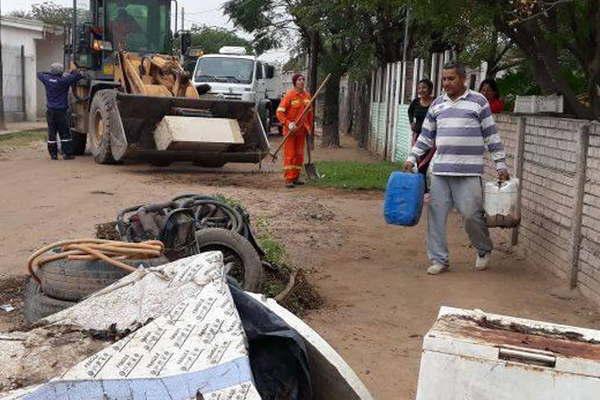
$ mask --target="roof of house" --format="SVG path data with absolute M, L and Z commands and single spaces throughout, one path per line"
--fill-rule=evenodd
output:
M 41 21 L 29 18 L 25 18 L 12 16 L 0 16 L 0 25 L 10 27 L 27 30 L 38 32 L 48 33 L 53 34 L 63 34 L 63 28 L 59 26 L 47 24 Z

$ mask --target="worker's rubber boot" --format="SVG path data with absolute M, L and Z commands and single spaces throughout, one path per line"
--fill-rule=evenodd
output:
M 63 159 L 66 160 L 72 160 L 76 158 L 73 155 L 67 154 L 63 156 Z
M 286 182 L 285 187 L 289 189 L 293 188 L 295 187 L 294 182 Z
M 305 183 L 305 182 L 299 179 L 295 181 L 292 183 L 295 185 L 304 185 Z
M 57 153 L 58 155 L 58 148 L 56 142 L 52 142 L 54 143 L 48 143 L 47 145 L 48 151 L 52 160 L 57 160 L 58 158 Z

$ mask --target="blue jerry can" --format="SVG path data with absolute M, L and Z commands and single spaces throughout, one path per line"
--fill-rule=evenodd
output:
M 384 202 L 384 213 L 385 221 L 389 224 L 408 226 L 413 226 L 418 223 L 421 215 L 423 203 L 423 197 L 425 188 L 425 184 L 423 175 L 418 173 L 409 173 L 396 171 L 391 174 L 388 180 Z

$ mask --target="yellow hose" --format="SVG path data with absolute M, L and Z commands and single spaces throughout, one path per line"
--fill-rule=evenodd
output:
M 69 240 L 59 241 L 43 247 L 33 253 L 28 259 L 27 266 L 29 273 L 36 281 L 41 282 L 34 272 L 49 262 L 65 258 L 69 260 L 96 260 L 101 259 L 112 265 L 130 272 L 136 271 L 136 268 L 124 263 L 120 260 L 133 259 L 143 259 L 159 257 L 163 254 L 164 249 L 164 245 L 161 241 L 155 240 L 151 240 L 139 243 L 133 243 L 100 239 L 75 239 Z M 58 247 L 62 248 L 60 253 L 42 256 L 47 252 Z

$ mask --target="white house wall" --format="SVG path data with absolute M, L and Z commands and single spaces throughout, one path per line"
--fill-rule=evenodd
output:
M 20 57 L 20 48 L 24 45 L 25 61 L 25 115 L 18 113 L 11 115 L 6 115 L 6 119 L 25 119 L 29 121 L 34 121 L 39 117 L 43 116 L 45 111 L 45 95 L 43 87 L 37 80 L 36 73 L 40 70 L 47 70 L 51 62 L 62 62 L 63 42 L 62 35 L 49 33 L 53 30 L 38 22 L 8 17 L 2 17 L 0 21 L 0 38 L 3 50 L 2 62 L 5 73 L 3 80 L 4 88 L 7 95 L 20 96 L 22 83 L 20 79 L 21 72 Z M 8 70 L 12 73 L 7 74 Z
M 37 71 L 47 71 L 52 63 L 58 62 L 63 63 L 63 40 L 62 36 L 50 36 L 49 38 L 36 40 L 36 54 L 37 52 L 36 67 Z M 38 94 L 36 103 L 37 117 L 42 117 L 45 115 L 46 105 L 45 89 L 40 81 L 35 79 Z

